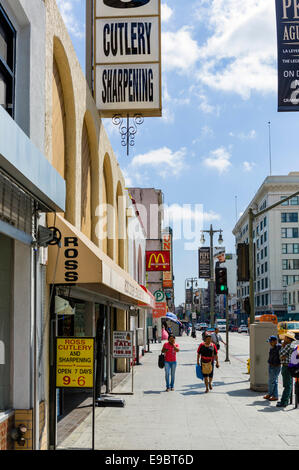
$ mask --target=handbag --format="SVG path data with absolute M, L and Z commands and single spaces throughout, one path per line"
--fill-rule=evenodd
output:
M 165 358 L 164 354 L 161 353 L 159 356 L 158 361 L 158 367 L 161 369 L 163 369 L 165 365 Z
M 212 362 L 208 362 L 206 363 L 202 362 L 201 367 L 203 375 L 204 374 L 211 374 L 213 369 Z
M 196 374 L 197 378 L 201 379 L 202 381 L 203 379 L 203 377 L 202 370 L 200 365 L 196 365 Z

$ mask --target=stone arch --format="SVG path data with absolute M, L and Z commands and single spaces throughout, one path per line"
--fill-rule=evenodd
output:
M 115 216 L 115 248 L 116 256 L 115 260 L 121 268 L 125 269 L 125 249 L 126 231 L 125 202 L 125 198 L 122 186 L 120 180 L 117 185 L 116 194 L 115 209 L 116 207 Z
M 76 124 L 75 101 L 71 73 L 68 59 L 61 41 L 55 36 L 53 42 L 53 96 L 52 103 L 53 107 L 52 112 L 52 159 L 53 165 L 66 181 L 66 210 L 65 215 L 68 220 L 75 225 L 76 164 Z
M 81 156 L 81 231 L 93 241 L 97 245 L 99 245 L 99 241 L 96 235 L 97 215 L 97 208 L 99 204 L 99 175 L 98 152 L 98 142 L 95 125 L 91 113 L 87 111 L 84 118 L 82 131 Z
M 102 200 L 103 205 L 102 218 L 102 234 L 103 232 L 102 241 L 102 248 L 105 253 L 112 259 L 114 259 L 114 249 L 115 227 L 115 218 L 114 214 L 115 210 L 115 200 L 113 196 L 113 176 L 110 158 L 107 152 L 104 157 L 103 168 Z
M 137 274 L 137 281 L 139 284 L 143 284 L 143 267 L 142 252 L 141 247 L 139 244 L 138 253 L 138 257 Z

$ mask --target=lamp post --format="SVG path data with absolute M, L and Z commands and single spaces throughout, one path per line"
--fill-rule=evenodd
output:
M 185 293 L 187 289 L 187 286 L 191 284 L 191 313 L 192 327 L 194 327 L 194 320 L 192 317 L 194 301 L 194 293 L 193 286 L 195 283 L 195 288 L 199 287 L 198 286 L 198 278 L 189 278 L 185 280 Z
M 214 282 L 214 270 L 213 247 L 213 237 L 215 233 L 219 233 L 218 243 L 221 245 L 223 242 L 222 234 L 223 230 L 219 229 L 220 230 L 214 230 L 212 225 L 210 225 L 210 230 L 202 230 L 201 243 L 204 244 L 205 242 L 204 233 L 208 233 L 210 237 L 210 315 L 211 327 L 214 327 L 214 315 L 215 317 L 214 306 L 215 287 Z

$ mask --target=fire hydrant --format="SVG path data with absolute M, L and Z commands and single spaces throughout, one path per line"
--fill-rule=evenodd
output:
M 247 373 L 250 374 L 250 357 L 247 361 Z

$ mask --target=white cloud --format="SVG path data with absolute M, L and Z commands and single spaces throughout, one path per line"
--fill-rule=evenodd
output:
M 164 4 L 161 5 L 161 16 L 162 22 L 168 22 L 173 15 L 173 9 L 168 6 L 168 5 L 164 3 Z
M 197 205 L 185 204 L 181 206 L 178 204 L 172 204 L 172 205 L 164 207 L 164 212 L 165 219 L 170 220 L 174 222 L 179 221 L 202 221 L 206 222 L 217 221 L 221 219 L 220 215 L 212 211 L 206 212 L 203 211 L 203 206 L 198 204 Z
M 192 38 L 190 30 L 186 25 L 176 32 L 166 32 L 162 33 L 162 63 L 166 71 L 174 70 L 178 72 L 185 72 L 189 73 L 191 68 L 195 65 L 199 57 L 199 47 L 196 41 Z
M 247 134 L 243 132 L 236 134 L 232 132 L 231 132 L 228 134 L 232 137 L 236 137 L 240 139 L 241 140 L 252 140 L 256 138 L 257 136 L 257 134 L 255 130 L 252 130 L 247 133 Z
M 215 89 L 229 92 L 233 91 L 241 95 L 243 99 L 248 99 L 252 91 L 266 93 L 275 91 L 277 85 L 275 64 L 276 56 L 275 5 L 272 0 L 248 0 L 242 3 L 241 9 L 239 0 L 211 0 L 208 9 L 205 5 L 205 23 L 212 33 L 206 42 L 200 49 L 200 57 L 202 64 L 198 71 L 197 77 L 199 81 L 208 86 Z
M 231 162 L 230 161 L 231 155 L 229 151 L 223 147 L 219 147 L 219 148 L 215 150 L 210 152 L 210 156 L 204 159 L 204 165 L 208 167 L 216 170 L 221 174 L 227 172 L 230 166 L 231 166 Z
M 243 171 L 247 172 L 251 172 L 256 164 L 253 162 L 244 161 L 243 164 Z
M 131 168 L 144 167 L 152 167 L 156 168 L 161 176 L 165 178 L 170 175 L 178 175 L 185 167 L 186 148 L 182 148 L 174 153 L 170 148 L 164 147 L 159 149 L 151 151 L 145 154 L 141 154 L 134 157 L 131 163 Z
M 77 0 L 63 0 L 57 0 L 57 4 L 60 10 L 62 17 L 67 28 L 70 34 L 80 39 L 84 38 L 85 34 L 84 27 L 84 23 L 79 23 L 75 16 L 74 9 L 74 3 L 79 1 Z

